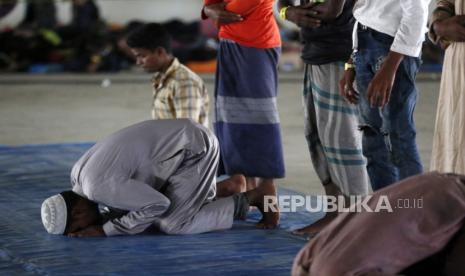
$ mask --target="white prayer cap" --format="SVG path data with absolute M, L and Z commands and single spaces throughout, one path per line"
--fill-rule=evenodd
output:
M 65 232 L 67 221 L 67 206 L 66 202 L 64 198 L 61 194 L 58 194 L 53 196 L 46 199 L 42 204 L 41 210 L 41 214 L 42 222 L 44 226 L 48 233 L 53 234 L 62 234 Z

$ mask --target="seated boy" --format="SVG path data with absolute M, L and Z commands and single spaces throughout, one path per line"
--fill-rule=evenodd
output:
M 155 23 L 148 23 L 137 28 L 128 35 L 127 43 L 137 60 L 137 65 L 141 66 L 147 72 L 154 73 L 152 80 L 153 90 L 152 115 L 152 119 L 172 119 L 189 118 L 207 127 L 208 123 L 209 99 L 207 90 L 202 80 L 199 76 L 182 64 L 172 55 L 171 42 L 171 38 L 168 32 L 164 29 L 162 25 Z

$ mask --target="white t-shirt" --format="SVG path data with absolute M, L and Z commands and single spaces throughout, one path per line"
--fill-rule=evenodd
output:
M 358 0 L 354 7 L 354 16 L 358 23 L 362 24 L 379 32 L 387 34 L 394 37 L 394 41 L 391 47 L 391 50 L 405 55 L 417 57 L 420 55 L 423 41 L 425 40 L 425 34 L 428 30 L 427 28 L 428 10 L 429 4 L 431 0 Z M 354 48 L 356 49 L 358 45 L 357 41 L 356 30 L 359 24 L 355 24 L 354 39 Z

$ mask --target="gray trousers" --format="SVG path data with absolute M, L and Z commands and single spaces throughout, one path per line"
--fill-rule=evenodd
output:
M 170 199 L 171 203 L 170 207 L 166 213 L 158 220 L 155 223 L 161 231 L 170 234 L 192 234 L 228 229 L 232 227 L 234 216 L 235 206 L 233 197 L 230 197 L 214 200 L 216 193 L 216 175 L 219 158 L 219 148 L 217 139 L 213 136 L 203 135 L 207 146 L 207 150 L 199 156 L 193 156 L 187 160 L 179 171 L 168 179 L 169 184 L 164 194 Z

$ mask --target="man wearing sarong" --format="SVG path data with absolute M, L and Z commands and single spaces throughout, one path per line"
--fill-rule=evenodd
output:
M 277 67 L 281 46 L 281 40 L 278 27 L 273 15 L 274 0 L 204 0 L 205 6 L 202 14 L 203 18 L 210 18 L 216 21 L 220 27 L 219 37 L 220 41 L 215 88 L 215 109 L 216 119 L 214 125 L 215 133 L 218 138 L 221 150 L 221 162 L 219 172 L 229 175 L 242 174 L 246 176 L 249 189 L 266 182 L 274 185 L 275 179 L 285 177 L 285 172 L 281 138 L 280 121 L 277 105 Z M 272 228 L 277 225 L 264 225 L 265 228 Z
M 358 120 L 356 107 L 347 102 L 339 93 L 339 82 L 344 72 L 344 62 L 350 57 L 352 50 L 352 33 L 354 22 L 352 11 L 355 0 L 328 0 L 321 4 L 316 4 L 306 0 L 299 5 L 293 0 L 279 0 L 281 18 L 292 22 L 301 27 L 301 37 L 303 41 L 302 58 L 305 64 L 303 100 L 305 119 L 305 134 L 314 168 L 328 196 L 344 195 L 348 196 L 367 195 L 369 188 L 369 181 L 366 166 L 366 160 L 362 152 L 362 145 L 361 134 L 358 128 Z M 313 224 L 298 230 L 293 233 L 312 235 L 330 222 L 336 216 L 338 212 L 330 212 L 322 219 Z

